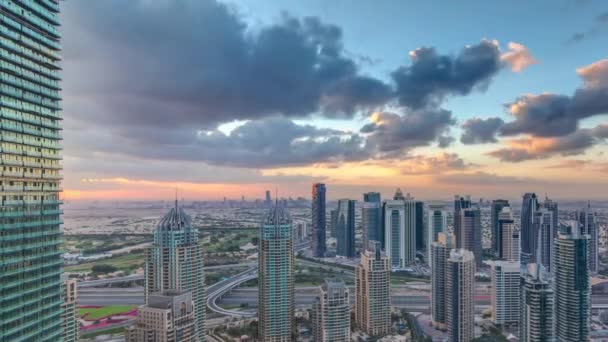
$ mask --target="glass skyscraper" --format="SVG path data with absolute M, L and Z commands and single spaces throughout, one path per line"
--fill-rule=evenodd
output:
M 278 203 L 271 208 L 262 224 L 260 231 L 259 254 L 258 258 L 259 268 L 259 304 L 258 308 L 259 330 L 259 337 L 261 341 L 274 342 L 285 342 L 294 340 L 295 324 L 294 312 L 295 308 L 294 289 L 294 254 L 291 223 L 291 219 L 286 209 Z
M 337 241 L 337 246 L 336 255 L 351 258 L 355 257 L 355 200 L 341 199 L 338 203 L 337 216 L 337 225 L 336 229 Z
M 509 207 L 510 205 L 508 200 L 499 199 L 497 200 L 493 200 L 491 206 L 491 228 L 492 246 L 492 250 L 495 256 L 499 256 L 501 253 L 501 242 L 502 234 L 499 228 L 499 216 L 501 212 L 504 207 Z
M 314 257 L 324 257 L 326 250 L 326 189 L 325 184 L 319 183 L 315 183 L 312 187 L 312 240 L 311 244 Z
M 363 240 L 364 251 L 367 245 L 368 247 L 369 241 L 382 241 L 384 236 L 382 221 L 382 212 L 381 195 L 377 192 L 363 193 L 363 200 L 361 212 L 362 214 Z
M 58 20 L 59 6 L 57 0 L 0 0 L 0 145 L 2 201 L 0 211 L 0 341 L 62 341 L 62 315 L 61 276 L 62 268 L 59 196 L 61 175 L 60 121 L 59 44 Z
M 539 204 L 535 193 L 526 193 L 523 197 L 521 212 L 520 236 L 521 242 L 521 256 L 520 260 L 523 266 L 524 265 L 534 260 L 536 249 L 537 234 L 534 228 L 534 221 L 536 212 L 539 208 Z

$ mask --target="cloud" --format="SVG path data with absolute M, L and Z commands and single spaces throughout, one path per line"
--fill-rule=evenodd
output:
M 580 129 L 573 133 L 560 137 L 549 138 L 537 137 L 529 137 L 518 139 L 514 139 L 510 141 L 510 147 L 500 149 L 488 152 L 488 155 L 495 157 L 506 162 L 519 162 L 527 160 L 540 159 L 545 159 L 557 155 L 568 156 L 580 154 L 592 146 L 605 141 L 608 137 L 608 125 L 599 125 L 594 128 L 588 129 Z
M 572 44 L 581 42 L 587 39 L 597 35 L 608 28 L 608 11 L 600 14 L 595 17 L 592 26 L 588 30 L 580 32 L 574 32 L 566 42 L 568 44 Z
M 477 186 L 481 185 L 492 186 L 518 185 L 525 184 L 531 184 L 536 185 L 546 183 L 542 180 L 533 178 L 523 177 L 503 176 L 485 172 L 478 171 L 473 173 L 462 173 L 439 175 L 435 177 L 437 181 L 444 184 L 448 184 L 453 186 L 458 185 L 466 185 Z
M 502 119 L 493 117 L 488 119 L 477 118 L 473 118 L 466 121 L 462 124 L 463 131 L 460 140 L 463 144 L 469 144 L 492 143 L 498 142 L 496 135 L 504 123 Z
M 478 44 L 465 47 L 456 56 L 444 55 L 439 55 L 433 47 L 422 47 L 410 52 L 411 65 L 400 67 L 392 73 L 392 77 L 396 84 L 397 96 L 400 104 L 416 110 L 426 106 L 438 106 L 446 97 L 456 95 L 464 96 L 475 90 L 485 90 L 492 78 L 501 68 L 500 52 L 497 41 L 483 40 Z
M 407 159 L 398 165 L 398 168 L 401 169 L 401 173 L 406 175 L 435 174 L 442 173 L 447 171 L 462 170 L 467 169 L 475 165 L 466 162 L 455 153 L 445 153 L 445 152 L 435 156 L 427 156 L 417 155 Z
M 360 132 L 366 134 L 366 147 L 377 156 L 392 157 L 402 154 L 415 147 L 426 146 L 438 140 L 441 143 L 446 143 L 445 136 L 451 126 L 455 123 L 455 119 L 450 111 L 442 109 L 426 109 L 422 110 L 406 110 L 402 113 L 380 112 L 373 113 L 370 117 L 371 123 L 365 125 Z
M 501 55 L 501 60 L 506 63 L 510 65 L 513 72 L 519 72 L 531 65 L 537 63 L 537 62 L 529 51 L 527 47 L 521 44 L 513 42 L 509 42 L 508 47 L 510 51 L 506 52 Z
M 543 137 L 563 136 L 572 133 L 577 130 L 580 120 L 589 117 L 608 113 L 608 58 L 576 70 L 584 83 L 571 96 L 548 93 L 537 95 L 524 95 L 509 105 L 508 109 L 516 120 L 507 123 L 500 129 L 503 135 L 531 134 Z

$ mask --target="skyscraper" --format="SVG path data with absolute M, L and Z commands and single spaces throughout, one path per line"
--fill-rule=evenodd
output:
M 355 257 L 355 202 L 357 201 L 346 199 L 342 199 L 338 201 L 337 232 L 336 230 L 337 238 L 337 248 L 336 255 L 351 258 Z
M 438 235 L 439 233 L 447 231 L 447 213 L 445 209 L 445 204 L 442 202 L 429 202 L 428 204 L 427 217 L 428 215 L 426 222 L 427 226 L 426 230 L 428 235 L 426 239 L 427 247 L 427 262 L 432 268 L 431 253 L 431 246 L 433 242 L 437 241 Z
M 424 202 L 420 201 L 415 201 L 415 223 L 416 245 L 416 250 L 424 250 L 426 247 L 426 238 L 425 229 Z
M 500 325 L 518 323 L 520 320 L 520 265 L 518 261 L 493 261 L 491 264 L 491 289 L 492 319 L 495 325 Z
M 381 244 L 376 241 L 370 241 L 367 249 L 362 253 L 360 262 L 355 271 L 355 286 L 356 292 L 355 315 L 355 319 L 357 326 L 367 334 L 371 336 L 379 336 L 391 333 L 390 295 L 390 279 L 391 269 L 390 260 L 381 249 Z
M 273 204 L 272 203 L 271 194 L 269 190 L 266 190 L 265 195 L 265 205 L 268 207 Z
M 558 203 L 550 199 L 546 196 L 545 195 L 545 199 L 542 203 L 542 207 L 552 212 L 553 218 L 553 223 L 552 225 L 554 230 L 553 233 L 553 237 L 557 237 L 559 230 L 559 218 Z
M 543 266 L 535 263 L 529 263 L 525 273 L 521 275 L 520 329 L 520 341 L 525 342 L 551 342 L 555 341 L 554 326 L 554 294 L 553 287 Z
M 294 295 L 294 255 L 291 223 L 291 219 L 285 208 L 277 202 L 268 213 L 261 226 L 260 235 L 258 263 L 259 263 L 259 289 L 259 304 L 258 308 L 259 330 L 259 336 L 262 341 L 275 342 L 285 342 L 293 340 L 295 328 L 294 312 L 295 308 Z
M 455 217 L 454 225 L 455 229 L 454 231 L 456 242 L 456 248 L 462 248 L 471 251 L 474 255 L 478 266 L 482 266 L 482 237 L 481 212 L 478 205 L 472 205 L 468 207 L 460 209 Z
M 385 202 L 384 209 L 385 250 L 390 258 L 393 268 L 402 268 L 410 264 L 415 261 L 416 253 L 416 201 L 408 194 L 406 198 L 401 193 L 400 189 L 398 189 L 393 200 L 389 200 Z
M 196 341 L 196 331 L 195 308 L 192 298 L 191 293 L 187 291 L 166 290 L 159 293 L 150 294 L 148 298 L 148 303 L 138 308 L 137 313 L 136 323 L 128 328 L 125 333 L 126 342 L 192 342 Z
M 588 204 L 587 208 L 580 210 L 577 214 L 581 233 L 589 236 L 589 268 L 591 273 L 595 275 L 598 271 L 599 265 L 599 229 L 597 221 L 597 217 L 596 213 L 592 211 L 590 204 Z
M 536 255 L 535 251 L 537 246 L 536 241 L 537 237 L 537 233 L 534 228 L 535 213 L 539 208 L 539 206 L 536 194 L 532 193 L 526 193 L 523 197 L 521 212 L 521 223 L 520 227 L 521 231 L 520 237 L 521 241 L 521 255 L 520 260 L 523 265 L 533 261 L 534 256 Z
M 553 228 L 554 220 L 553 211 L 544 208 L 540 208 L 535 212 L 534 223 L 534 229 L 537 237 L 533 240 L 535 246 L 531 261 L 542 264 L 546 270 L 552 272 L 553 268 L 552 264 L 554 248 L 554 237 L 553 232 L 556 230 Z
M 152 246 L 146 249 L 145 280 L 145 292 L 146 304 L 150 304 L 150 298 L 152 294 L 168 291 L 189 291 L 194 307 L 195 333 L 195 341 L 203 341 L 205 332 L 204 326 L 205 314 L 205 284 L 203 256 L 203 250 L 198 241 L 198 230 L 192 227 L 191 219 L 179 205 L 176 199 L 175 205 L 161 220 L 154 232 L 154 240 Z
M 446 329 L 447 317 L 446 306 L 447 280 L 446 282 L 447 261 L 453 246 L 453 237 L 441 231 L 438 235 L 437 241 L 436 241 L 431 244 L 431 254 L 432 272 L 431 281 L 432 285 L 431 304 L 431 310 L 433 325 L 439 329 Z
M 520 231 L 515 226 L 511 208 L 507 206 L 504 206 L 498 216 L 497 239 L 498 257 L 503 260 L 510 261 L 520 261 Z
M 348 289 L 343 282 L 335 282 L 326 280 L 319 288 L 319 293 L 313 304 L 312 315 L 314 341 L 323 342 L 350 342 L 351 338 L 349 293 Z
M 66 275 L 62 275 L 62 284 L 61 288 L 62 292 L 62 318 L 63 342 L 78 342 L 80 334 L 80 326 L 77 317 L 77 302 L 78 296 L 77 283 L 77 279 L 69 279 Z
M 311 244 L 314 257 L 324 257 L 326 252 L 326 189 L 325 184 L 319 183 L 315 183 L 312 187 L 312 242 Z
M 338 215 L 338 211 L 337 208 L 335 209 L 331 209 L 330 212 L 330 235 L 332 238 L 336 238 L 337 236 Z
M 499 230 L 499 216 L 503 208 L 510 207 L 508 200 L 498 199 L 492 201 L 491 208 L 491 226 L 492 246 L 492 250 L 495 256 L 499 256 L 501 253 L 500 239 L 502 238 L 502 234 Z
M 62 339 L 61 318 L 61 281 L 62 265 L 59 196 L 61 176 L 60 153 L 61 127 L 59 45 L 59 5 L 57 0 L 37 1 L 7 0 L 0 3 L 0 54 L 2 72 L 0 78 L 0 112 L 2 123 L 0 128 L 2 169 L 0 180 L 1 191 L 0 218 L 0 298 L 0 341 L 56 341 Z
M 362 214 L 363 240 L 363 248 L 364 250 L 370 241 L 381 241 L 383 237 L 382 224 L 382 214 L 381 195 L 377 192 L 363 193 L 363 200 L 361 212 Z
M 446 299 L 447 303 L 446 307 L 447 311 L 446 318 L 448 337 L 448 342 L 461 342 L 470 341 L 475 337 L 474 332 L 474 303 L 475 265 L 475 258 L 472 252 L 464 249 L 454 249 L 450 253 L 446 266 L 446 285 L 447 290 Z
M 555 333 L 557 341 L 587 341 L 589 337 L 590 325 L 591 298 L 589 268 L 588 235 L 581 234 L 577 222 L 571 222 L 567 230 L 559 234 L 555 242 L 555 267 L 553 272 L 554 276 L 555 302 Z

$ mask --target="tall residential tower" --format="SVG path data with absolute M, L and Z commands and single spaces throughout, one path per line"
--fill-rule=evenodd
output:
M 464 249 L 454 249 L 450 253 L 446 266 L 446 286 L 447 290 L 446 299 L 446 319 L 449 342 L 461 342 L 470 341 L 475 337 L 474 330 L 474 298 L 475 276 L 475 258 L 472 252 Z
M 446 277 L 447 265 L 447 261 L 453 248 L 453 236 L 443 232 L 438 234 L 437 240 L 431 244 L 431 268 L 432 272 L 431 281 L 431 312 L 433 325 L 439 329 L 446 329 L 447 325 L 447 312 L 446 308 L 448 299 L 446 298 L 447 290 L 447 282 Z
M 554 326 L 554 293 L 552 284 L 549 279 L 548 275 L 543 266 L 535 263 L 529 263 L 525 273 L 521 275 L 520 285 L 521 289 L 520 318 L 519 336 L 521 342 L 551 342 L 555 341 Z
M 326 189 L 325 184 L 319 183 L 315 183 L 312 187 L 312 225 L 311 230 L 312 234 L 311 238 L 312 240 L 311 244 L 314 257 L 324 257 L 326 252 Z
M 363 250 L 368 246 L 369 241 L 380 241 L 384 238 L 382 228 L 382 212 L 381 195 L 377 192 L 363 193 L 363 201 L 361 209 L 362 217 L 363 239 Z
M 385 201 L 384 210 L 385 250 L 390 258 L 393 268 L 402 268 L 414 262 L 416 257 L 416 201 L 409 194 L 405 198 L 398 188 L 393 200 Z
M 321 342 L 350 342 L 351 338 L 349 293 L 348 289 L 343 282 L 337 282 L 326 280 L 319 288 L 319 292 L 318 296 L 313 304 L 312 313 L 313 331 L 314 341 Z

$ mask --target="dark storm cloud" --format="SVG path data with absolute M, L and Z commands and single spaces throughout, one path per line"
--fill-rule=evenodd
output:
M 500 50 L 495 42 L 483 40 L 479 44 L 465 47 L 456 56 L 444 55 L 439 55 L 434 48 L 422 47 L 410 53 L 412 60 L 411 65 L 401 67 L 391 74 L 396 84 L 399 104 L 416 109 L 430 105 L 435 106 L 441 103 L 444 98 L 451 95 L 466 95 L 475 89 L 485 89 L 494 75 L 498 73 L 502 66 Z
M 441 109 L 432 110 L 426 109 L 424 110 L 407 110 L 403 113 L 399 114 L 387 112 L 382 112 L 374 113 L 371 117 L 372 123 L 366 125 L 361 129 L 361 133 L 367 134 L 367 145 L 369 149 L 381 155 L 392 156 L 397 155 L 412 148 L 420 146 L 425 146 L 439 139 L 446 143 L 445 138 L 441 139 L 449 129 L 455 122 L 451 112 L 447 110 Z
M 466 121 L 462 124 L 463 132 L 460 141 L 464 144 L 494 143 L 498 141 L 496 135 L 504 123 L 502 119 L 493 117 L 485 119 L 479 118 L 473 118 Z
M 501 129 L 501 134 L 506 135 L 529 134 L 544 137 L 564 136 L 576 131 L 581 119 L 597 115 L 608 113 L 608 60 L 601 60 L 583 68 L 579 68 L 577 72 L 584 82 L 583 86 L 577 89 L 571 96 L 546 93 L 538 95 L 525 95 L 509 105 L 509 110 L 516 120 L 506 123 Z

